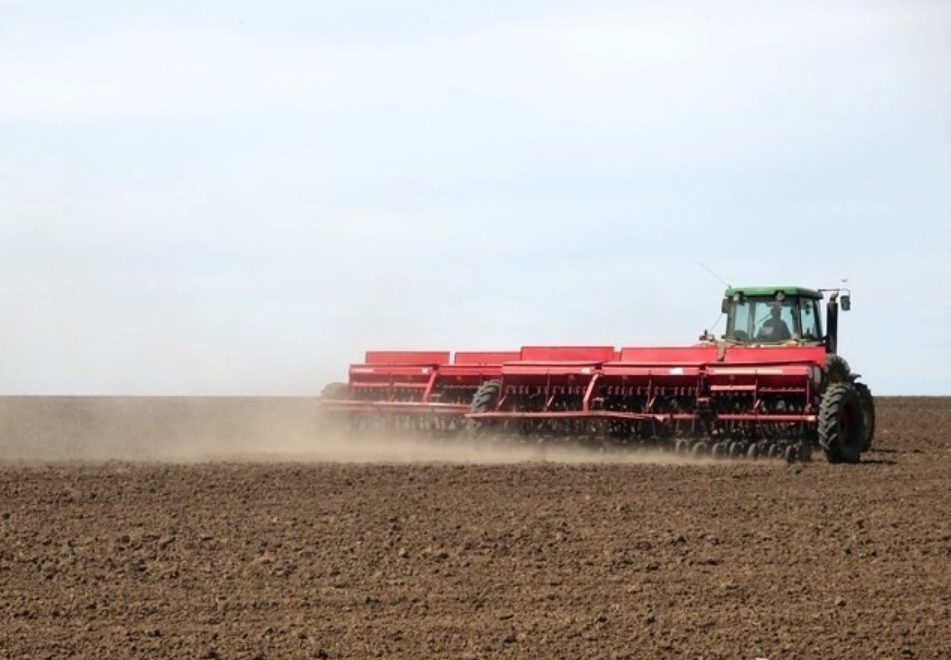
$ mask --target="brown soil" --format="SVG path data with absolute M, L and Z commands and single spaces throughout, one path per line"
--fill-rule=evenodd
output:
M 670 464 L 568 454 L 481 453 L 378 443 L 348 452 L 338 437 L 327 451 L 313 432 L 313 403 L 299 400 L 0 399 L 0 545 L 0 657 L 517 657 L 947 658 L 951 650 L 951 398 L 879 398 L 878 448 L 860 465 L 754 463 Z

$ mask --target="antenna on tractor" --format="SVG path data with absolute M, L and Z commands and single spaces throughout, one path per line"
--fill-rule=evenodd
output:
M 715 319 L 712 325 L 708 326 L 709 329 L 705 329 L 703 333 L 700 337 L 700 341 L 715 341 L 715 337 L 711 333 L 711 331 L 716 329 L 725 314 L 721 311 L 720 315 Z M 704 263 L 698 260 L 697 264 L 718 280 L 728 288 L 732 288 L 732 285 L 721 277 Z
M 732 285 L 721 277 L 715 272 L 701 261 L 698 260 L 697 264 L 709 273 L 726 286 L 730 288 Z

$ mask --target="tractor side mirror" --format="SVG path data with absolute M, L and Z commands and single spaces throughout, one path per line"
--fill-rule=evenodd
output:
M 848 294 L 841 296 L 840 301 L 841 307 L 843 311 L 849 311 L 851 306 L 850 297 Z
M 728 299 L 724 298 L 721 302 L 721 313 L 726 314 L 729 312 L 729 306 L 730 302 Z

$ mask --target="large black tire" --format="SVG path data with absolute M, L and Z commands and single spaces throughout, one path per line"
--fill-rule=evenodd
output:
M 501 381 L 497 379 L 493 379 L 482 383 L 473 396 L 470 408 L 470 413 L 482 413 L 496 411 L 501 390 Z M 489 427 L 482 422 L 469 419 L 466 424 L 466 431 L 468 435 L 474 438 L 485 434 Z
M 497 379 L 493 379 L 482 383 L 473 396 L 469 412 L 476 413 L 490 412 L 496 409 L 501 389 L 501 381 Z
M 859 396 L 862 410 L 864 427 L 864 438 L 862 446 L 862 451 L 869 451 L 872 447 L 874 438 L 875 424 L 875 414 L 874 399 L 868 386 L 860 382 L 854 382 L 853 384 Z
M 858 463 L 865 437 L 861 400 L 858 391 L 851 383 L 835 383 L 829 385 L 824 392 L 820 407 L 818 429 L 818 441 L 830 463 Z
M 323 387 L 320 396 L 321 400 L 327 400 L 331 401 L 336 400 L 344 400 L 349 392 L 349 388 L 346 383 L 338 382 L 332 382 Z
M 844 383 L 849 382 L 851 371 L 849 364 L 844 358 L 836 354 L 827 354 L 825 380 L 826 384 Z

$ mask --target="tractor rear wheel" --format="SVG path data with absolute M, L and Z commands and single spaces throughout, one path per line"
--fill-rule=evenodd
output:
M 828 354 L 826 359 L 825 382 L 829 384 L 848 382 L 851 371 L 849 364 L 844 358 L 836 354 Z
M 875 422 L 875 414 L 874 401 L 869 387 L 863 383 L 855 382 L 853 384 L 859 396 L 862 410 L 864 426 L 864 437 L 862 447 L 862 451 L 869 451 L 872 446 L 874 438 Z
M 861 399 L 855 387 L 849 383 L 835 383 L 829 385 L 824 392 L 820 407 L 818 427 L 818 441 L 830 463 L 858 463 L 865 437 Z

